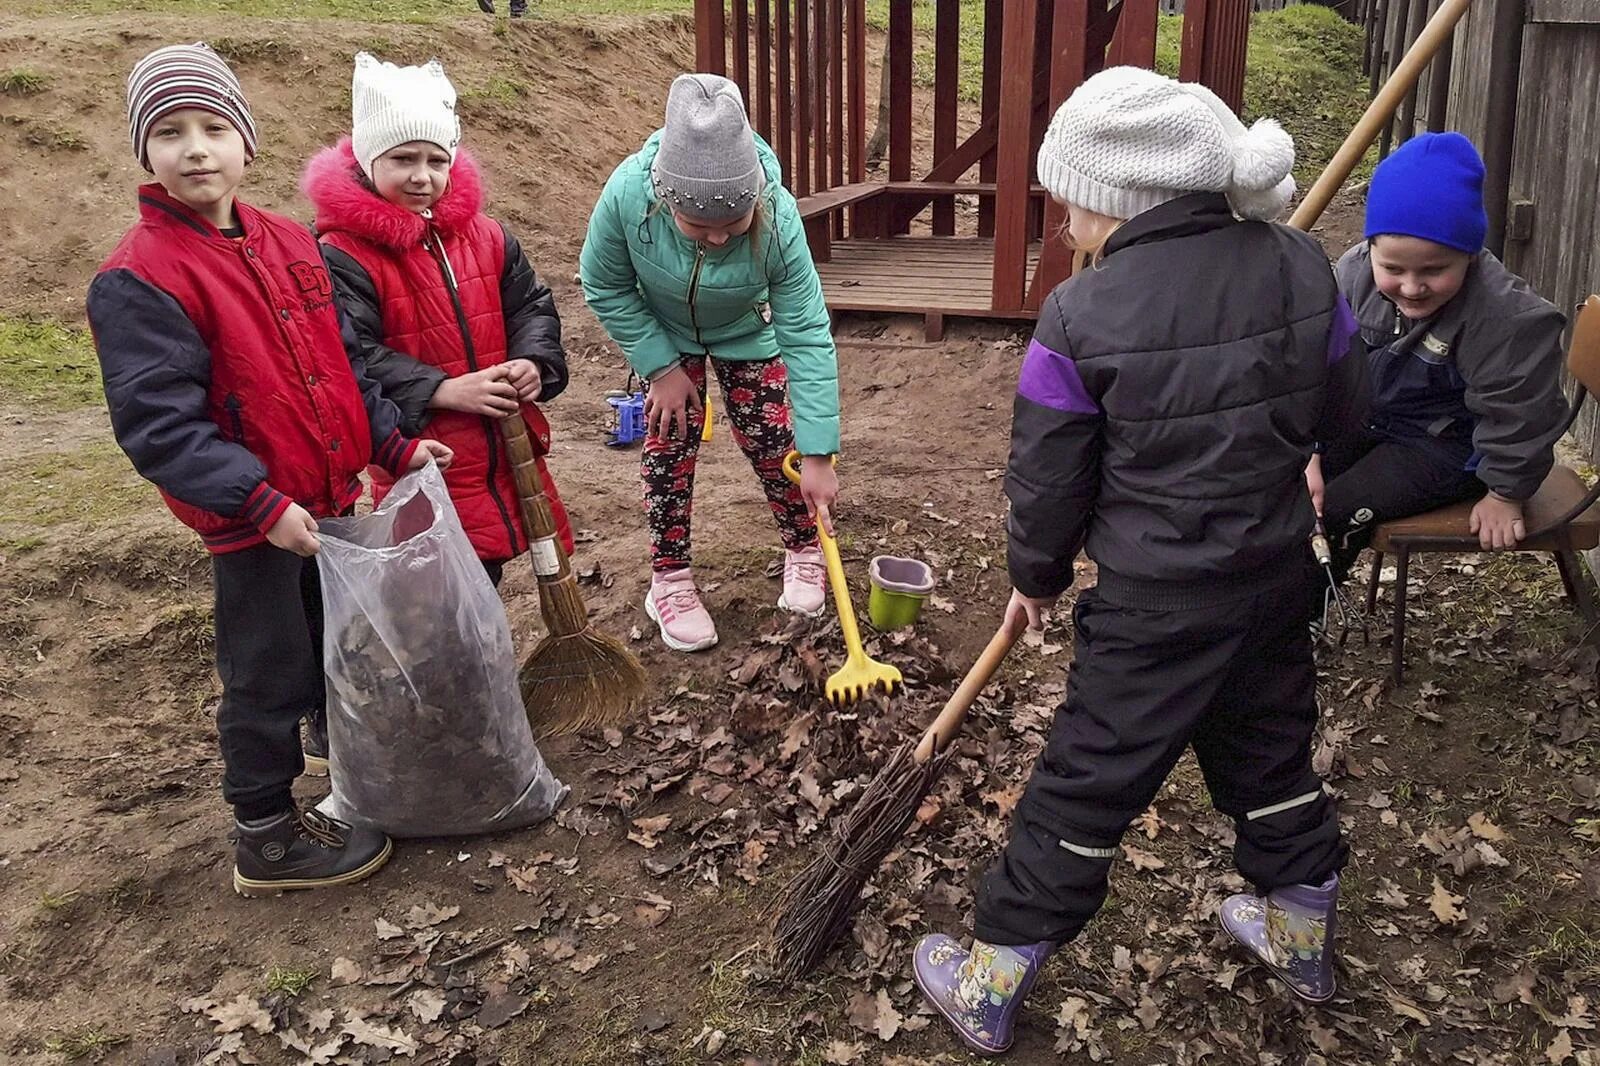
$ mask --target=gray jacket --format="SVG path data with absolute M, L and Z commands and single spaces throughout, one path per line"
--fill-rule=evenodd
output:
M 1354 312 L 1368 355 L 1373 397 L 1367 429 L 1380 437 L 1454 449 L 1487 487 L 1504 498 L 1524 500 L 1533 495 L 1553 465 L 1553 444 L 1560 435 L 1568 407 L 1560 387 L 1564 316 L 1486 250 L 1473 261 L 1461 291 L 1431 320 L 1412 324 L 1381 294 L 1373 277 L 1369 244 L 1363 241 L 1343 254 L 1336 269 L 1339 286 Z

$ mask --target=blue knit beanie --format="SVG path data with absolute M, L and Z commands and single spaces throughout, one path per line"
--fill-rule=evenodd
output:
M 1413 236 L 1474 255 L 1483 248 L 1488 227 L 1483 200 L 1485 165 L 1470 140 L 1458 132 L 1424 133 L 1407 141 L 1375 169 L 1368 192 L 1365 231 L 1366 239 L 1387 234 Z

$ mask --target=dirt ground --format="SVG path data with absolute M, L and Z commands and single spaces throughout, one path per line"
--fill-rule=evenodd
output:
M 872 651 L 906 670 L 907 693 L 839 712 L 820 700 L 818 677 L 841 658 L 836 622 L 792 625 L 776 610 L 778 542 L 760 493 L 722 423 L 703 454 L 696 514 L 696 568 L 723 643 L 693 658 L 662 649 L 639 605 L 647 579 L 635 455 L 603 446 L 604 394 L 626 371 L 570 283 L 585 216 L 608 169 L 650 129 L 667 81 L 693 54 L 682 22 L 556 26 L 502 37 L 477 20 L 423 28 L 239 20 L 16 20 L 0 15 L 0 67 L 24 65 L 51 75 L 49 92 L 0 99 L 0 311 L 80 322 L 82 292 L 96 262 L 130 220 L 134 166 L 126 151 L 119 86 L 130 61 L 159 41 L 209 37 L 240 65 L 268 145 L 250 180 L 255 201 L 305 215 L 293 187 L 298 162 L 342 129 L 348 68 L 316 57 L 368 47 L 402 60 L 440 53 L 464 88 L 463 115 L 502 214 L 554 285 L 567 322 L 573 385 L 548 410 L 557 437 L 551 462 L 580 533 L 586 597 L 599 625 L 629 639 L 653 676 L 649 704 L 625 729 L 546 743 L 543 752 L 573 794 L 554 822 L 498 837 L 401 842 L 390 866 L 361 887 L 251 902 L 228 891 L 230 817 L 218 798 L 208 561 L 116 451 L 99 407 L 0 404 L 0 1060 L 129 1062 L 884 1063 L 967 1062 L 910 986 L 907 952 L 923 931 L 960 928 L 1063 688 L 1070 631 L 1018 652 L 975 712 L 956 763 L 871 891 L 851 938 L 812 980 L 787 988 L 771 979 L 762 938 L 773 899 L 893 745 L 937 708 L 991 632 L 1005 594 L 1002 484 L 1012 390 L 1025 335 L 1001 324 L 959 323 L 940 346 L 922 344 L 919 322 L 850 316 L 838 323 L 846 438 L 839 524 L 858 596 L 869 555 L 885 552 L 930 560 L 942 585 L 912 636 L 873 637 Z M 1387 685 L 1386 624 L 1322 655 L 1324 724 L 1316 765 L 1339 794 L 1354 853 L 1346 879 L 1340 997 L 1320 1011 L 1295 1004 L 1218 934 L 1215 907 L 1241 884 L 1227 865 L 1232 828 L 1212 810 L 1188 761 L 1128 836 L 1105 913 L 1051 967 L 1025 1012 L 1013 1062 L 1232 1063 L 1600 1063 L 1600 816 L 1594 659 L 1545 559 L 1427 560 L 1413 572 L 1410 671 L 1402 688 Z M 516 635 L 525 643 L 539 633 L 532 575 L 518 562 L 503 588 Z M 1360 208 L 1347 198 L 1324 221 L 1331 254 L 1354 238 Z

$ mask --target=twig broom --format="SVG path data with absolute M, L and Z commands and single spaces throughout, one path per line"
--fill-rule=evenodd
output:
M 774 959 L 783 978 L 793 981 L 811 970 L 845 931 L 856 908 L 862 887 L 896 845 L 952 756 L 951 742 L 959 732 L 973 703 L 1020 636 L 1024 625 L 1009 629 L 1002 625 L 939 714 L 916 742 L 906 741 L 896 750 L 843 820 L 828 846 L 783 890 L 773 936 Z
M 520 681 L 525 706 L 536 734 L 544 737 L 619 722 L 646 692 L 647 675 L 635 656 L 616 638 L 592 627 L 567 555 L 560 542 L 554 517 L 537 465 L 526 424 L 519 413 L 500 418 L 499 425 L 512 464 L 522 520 L 530 541 L 530 555 L 538 582 L 541 610 L 548 632 L 521 664 Z

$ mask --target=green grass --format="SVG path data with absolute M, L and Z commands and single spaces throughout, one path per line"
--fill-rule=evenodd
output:
M 318 971 L 279 967 L 274 967 L 267 973 L 266 994 L 282 994 L 289 998 L 298 997 L 306 991 L 318 976 Z
M 44 321 L 0 317 L 0 392 L 11 403 L 65 409 L 103 402 L 98 364 L 88 330 L 67 327 Z
M 16 96 L 34 95 L 43 92 L 49 84 L 49 79 L 44 75 L 25 69 L 13 69 L 0 74 L 0 93 Z
M 37 454 L 0 465 L 0 535 L 24 538 L 41 536 L 54 541 L 68 523 L 105 526 L 149 506 L 156 500 L 152 489 L 139 478 L 117 446 L 109 440 L 78 447 L 69 452 Z
M 1296 140 L 1297 176 L 1308 183 L 1331 158 L 1367 105 L 1367 83 L 1360 70 L 1363 31 L 1321 5 L 1302 5 L 1252 17 L 1243 112 L 1247 121 L 1260 117 L 1277 118 Z M 1368 177 L 1376 154 L 1356 170 L 1353 181 Z
M 70 1061 L 88 1060 L 99 1061 L 113 1048 L 125 1043 L 128 1039 L 126 1035 L 108 1033 L 96 1028 L 87 1028 L 49 1037 L 45 1041 L 45 1050 L 52 1054 L 59 1055 Z

